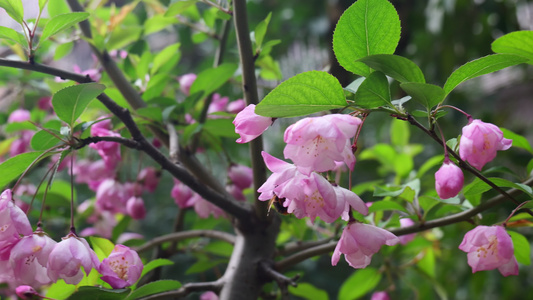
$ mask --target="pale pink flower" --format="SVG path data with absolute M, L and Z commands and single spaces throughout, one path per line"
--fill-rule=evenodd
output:
M 15 278 L 13 270 L 10 263 L 9 264 L 9 260 L 0 260 L 0 284 L 8 284 L 10 290 L 13 290 L 15 285 L 14 282 L 15 282 Z M 2 292 L 1 288 L 0 292 Z
M 144 219 L 146 215 L 146 210 L 143 199 L 139 197 L 132 197 L 127 200 L 126 206 L 126 210 L 127 212 L 133 219 L 138 220 Z
M 87 276 L 93 268 L 98 269 L 100 263 L 95 253 L 90 247 L 86 240 L 71 233 L 63 238 L 61 242 L 57 243 L 49 255 L 47 267 L 50 279 L 55 282 L 59 279 L 63 279 L 68 284 L 77 284 L 82 280 L 84 273 L 81 268 L 82 266 Z
M 196 80 L 197 76 L 197 75 L 193 73 L 189 73 L 183 75 L 178 78 L 180 86 L 180 90 L 186 95 L 189 96 L 190 92 L 190 89 L 194 81 Z
M 7 121 L 8 123 L 21 122 L 27 121 L 31 119 L 30 111 L 23 109 L 16 109 L 10 114 Z
M 177 205 L 182 209 L 186 208 L 191 207 L 194 205 L 194 201 L 193 196 L 194 192 L 186 185 L 175 179 L 174 180 L 174 185 L 171 191 L 171 195 Z
M 31 235 L 33 230 L 26 215 L 19 207 L 14 204 L 12 197 L 12 193 L 10 189 L 6 189 L 0 196 L 0 260 L 5 260 L 9 259 L 10 252 L 12 248 L 20 239 L 20 235 Z
M 358 118 L 349 115 L 337 114 L 331 114 L 326 116 L 305 118 L 288 127 L 285 132 L 284 136 L 284 140 L 287 144 L 284 150 L 284 154 L 285 158 L 291 159 L 301 172 L 308 175 L 311 171 L 322 172 L 331 170 L 336 167 L 336 162 L 344 162 L 352 171 L 355 164 L 355 157 L 352 150 L 350 139 L 354 137 L 358 128 L 362 121 Z
M 197 194 L 194 194 L 191 200 L 194 204 L 193 204 L 195 212 L 197 213 L 200 218 L 207 218 L 212 214 L 214 218 L 218 218 L 225 215 L 223 210 L 218 207 L 210 202 L 207 201 Z
M 212 101 L 209 106 L 207 112 L 208 114 L 212 114 L 218 112 L 222 112 L 226 110 L 226 106 L 230 98 L 226 97 L 222 97 L 220 94 L 216 93 L 212 95 Z
M 464 176 L 461 169 L 452 162 L 446 159 L 441 167 L 435 174 L 435 186 L 437 193 L 441 199 L 446 199 L 451 198 L 457 196 L 463 187 L 464 181 Z
M 374 292 L 371 297 L 371 300 L 388 300 L 390 299 L 388 294 L 384 291 L 377 291 L 379 292 Z
M 257 191 L 261 193 L 258 199 L 264 201 L 270 200 L 274 195 L 280 196 L 278 193 L 283 191 L 288 182 L 292 179 L 299 173 L 297 167 L 284 161 L 274 157 L 267 153 L 263 151 L 262 154 L 265 163 L 268 169 L 273 172 L 265 182 Z
M 503 276 L 518 275 L 518 265 L 514 253 L 514 249 L 512 239 L 502 226 L 478 226 L 466 233 L 462 242 L 459 247 L 460 250 L 467 252 L 468 262 L 472 269 L 472 273 L 479 271 L 498 269 Z
M 75 64 L 73 67 L 74 72 L 81 74 L 91 79 L 91 80 L 96 82 L 100 80 L 101 78 L 101 74 L 100 70 L 96 69 L 89 69 L 82 71 L 80 67 L 79 66 Z
M 256 138 L 260 135 L 265 131 L 266 131 L 273 121 L 271 117 L 266 117 L 255 114 L 255 104 L 250 104 L 245 108 L 237 114 L 233 122 L 235 126 L 235 132 L 240 135 L 240 138 L 235 142 L 240 143 L 246 143 Z
M 246 106 L 246 104 L 244 100 L 242 99 L 238 99 L 229 103 L 228 104 L 226 110 L 227 108 L 227 112 L 234 114 L 236 114 L 243 110 Z
M 100 155 L 109 169 L 114 169 L 118 164 L 121 160 L 120 144 L 115 142 L 101 141 L 102 142 L 93 143 L 88 146 L 97 150 L 99 155 Z M 112 131 L 93 125 L 91 128 L 91 135 L 97 137 L 103 137 L 107 136 L 114 137 L 121 137 L 121 135 Z
M 103 211 L 109 211 L 113 213 L 127 213 L 126 208 L 126 203 L 133 195 L 130 189 L 128 189 L 126 185 L 112 179 L 106 179 L 99 185 L 96 194 L 96 209 Z
M 228 193 L 233 196 L 236 200 L 241 201 L 246 201 L 246 198 L 244 194 L 242 189 L 237 186 L 233 184 L 230 184 L 225 186 L 225 188 Z
M 344 254 L 346 260 L 351 267 L 356 268 L 364 268 L 370 264 L 372 255 L 380 250 L 381 246 L 384 245 L 392 246 L 400 242 L 398 237 L 386 230 L 370 225 L 356 222 L 348 225 L 344 230 L 332 256 L 332 265 L 335 266 L 339 261 L 341 254 Z
M 138 233 L 128 232 L 126 232 L 119 235 L 116 241 L 117 244 L 122 244 L 128 241 L 133 240 L 143 240 L 144 238 L 144 236 Z
M 115 170 L 107 167 L 105 161 L 99 160 L 93 162 L 88 160 L 80 160 L 75 162 L 73 170 L 73 174 L 75 175 L 75 182 L 80 183 L 86 183 L 92 191 L 96 191 L 101 183 L 105 180 L 114 178 L 116 174 Z
M 23 237 L 12 249 L 9 261 L 14 272 L 15 280 L 18 285 L 28 285 L 35 288 L 52 283 L 52 281 L 49 277 L 46 269 L 50 253 L 57 243 L 40 230 L 37 230 L 33 235 Z
M 143 269 L 143 264 L 137 253 L 129 248 L 129 247 L 117 244 L 108 257 L 103 260 L 99 267 L 99 271 L 102 275 L 101 279 L 111 285 L 112 289 L 121 289 L 132 285 L 139 279 Z
M 152 167 L 146 167 L 140 171 L 137 177 L 137 181 L 141 183 L 143 188 L 149 192 L 154 192 L 156 189 L 159 183 L 159 179 L 161 175 L 161 173 L 154 168 Z
M 253 172 L 251 168 L 250 167 L 238 164 L 235 164 L 231 165 L 228 171 L 228 175 L 232 183 L 237 186 L 242 190 L 248 188 L 252 185 L 253 176 Z
M 217 294 L 212 291 L 208 291 L 203 293 L 200 295 L 200 300 L 219 300 L 219 298 Z
M 512 144 L 512 140 L 504 138 L 501 130 L 496 126 L 494 124 L 482 122 L 481 120 L 477 119 L 470 122 L 467 126 L 463 127 L 459 147 L 459 152 L 461 159 L 467 161 L 478 170 L 481 170 L 485 164 L 493 160 L 496 156 L 496 152 L 499 150 L 506 150 L 510 148 Z
M 29 151 L 30 149 L 30 144 L 35 132 L 30 130 L 24 130 L 20 131 L 20 137 L 12 142 L 10 148 L 10 156 L 12 157 Z
M 403 245 L 405 245 L 414 239 L 416 235 L 415 233 L 411 233 L 413 234 L 408 234 L 399 236 L 400 242 Z M 415 224 L 413 220 L 409 218 L 403 218 L 399 220 L 401 228 L 408 227 L 409 227 Z
M 80 237 L 96 235 L 109 239 L 111 239 L 114 227 L 116 226 L 118 222 L 115 213 L 108 211 L 100 211 L 96 210 L 87 220 L 88 223 L 93 224 L 93 227 L 88 227 L 82 230 L 79 234 Z

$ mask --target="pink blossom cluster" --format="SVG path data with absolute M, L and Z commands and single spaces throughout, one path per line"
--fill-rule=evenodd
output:
M 30 151 L 30 143 L 33 136 L 35 132 L 31 130 L 20 130 L 18 134 L 19 134 L 18 138 L 14 140 L 11 144 L 9 153 L 11 157 Z M 8 118 L 7 123 L 19 123 L 28 121 L 31 119 L 31 115 L 30 111 L 23 109 L 16 109 L 10 114 Z
M 121 288 L 131 285 L 139 279 L 143 266 L 137 253 L 125 246 L 117 245 L 109 257 L 100 262 L 94 251 L 90 247 L 86 240 L 71 232 L 59 242 L 53 240 L 39 227 L 33 233 L 29 220 L 21 209 L 16 206 L 12 196 L 12 192 L 8 188 L 0 196 L 0 283 L 7 283 L 12 291 L 19 286 L 28 286 L 34 289 L 53 283 L 60 279 L 69 284 L 78 284 L 86 274 L 88 274 L 94 269 L 103 275 L 102 280 L 106 281 L 114 288 Z M 26 288 L 17 288 L 17 293 L 28 293 L 33 290 Z
M 469 162 L 476 169 L 481 170 L 485 164 L 493 160 L 496 156 L 497 151 L 510 149 L 513 140 L 503 138 L 503 133 L 496 125 L 477 120 L 470 120 L 468 125 L 463 127 L 459 147 L 459 154 L 462 160 Z M 438 194 L 441 199 L 447 199 L 457 196 L 464 184 L 464 177 L 461 169 L 452 162 L 446 157 L 442 166 L 435 174 L 435 186 Z

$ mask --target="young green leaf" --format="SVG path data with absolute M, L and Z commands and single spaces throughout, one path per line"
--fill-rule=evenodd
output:
M 152 64 L 151 73 L 152 75 L 156 73 L 161 67 L 165 65 L 175 57 L 180 55 L 179 49 L 180 45 L 180 43 L 176 43 L 168 46 L 157 54 L 154 58 Z M 175 65 L 177 62 L 175 59 L 173 62 Z
M 0 8 L 4 8 L 7 14 L 12 18 L 18 23 L 22 25 L 22 24 L 24 20 L 24 12 L 22 2 L 21 0 L 0 0 Z
M 382 72 L 377 71 L 370 74 L 362 83 L 357 90 L 355 94 L 355 105 L 364 108 L 376 108 L 382 106 L 392 106 L 391 101 L 391 97 L 390 93 L 389 84 L 386 77 Z
M 58 143 L 62 141 L 56 137 L 57 136 L 61 136 L 60 132 L 54 130 L 49 129 L 45 130 L 41 130 L 35 133 L 31 140 L 30 144 L 33 149 L 37 151 L 41 150 L 45 150 L 49 149 L 58 144 Z M 47 131 L 51 131 L 55 133 L 55 136 L 50 133 Z
M 305 283 L 299 282 L 297 286 L 296 287 L 290 286 L 289 287 L 289 292 L 293 295 L 297 296 L 304 299 L 313 300 L 328 300 L 329 298 L 328 293 L 324 290 L 320 289 L 309 283 Z
M 424 106 L 429 110 L 443 100 L 445 96 L 444 90 L 440 87 L 435 85 L 423 83 L 416 83 L 410 82 L 400 84 L 401 88 L 416 101 L 420 103 Z
M 533 149 L 529 141 L 523 136 L 515 133 L 509 130 L 504 128 L 499 128 L 503 131 L 504 138 L 511 139 L 512 141 L 512 146 L 515 147 L 523 149 L 533 154 Z
M 181 287 L 181 283 L 177 281 L 173 280 L 161 280 L 157 281 L 154 281 L 146 284 L 138 288 L 129 295 L 125 300 L 132 300 L 141 298 L 145 296 L 163 292 L 172 290 L 176 290 Z
M 28 44 L 26 39 L 23 34 L 20 33 L 11 28 L 0 26 L 0 39 L 7 39 L 15 42 L 19 44 L 24 48 L 28 48 Z
M 39 6 L 40 12 L 42 12 L 48 1 L 49 0 L 39 0 L 38 3 L 39 1 Z
M 180 1 L 177 1 L 171 4 L 168 8 L 165 14 L 165 17 L 173 17 L 186 11 L 190 6 L 194 5 L 197 1 L 195 0 L 184 0 Z
M 494 72 L 505 68 L 511 66 L 526 62 L 529 59 L 512 54 L 492 54 L 467 63 L 463 65 L 454 71 L 447 80 L 444 86 L 444 89 L 447 95 L 456 87 L 463 82 L 479 76 Z
M 238 65 L 230 63 L 225 63 L 215 68 L 206 70 L 198 74 L 197 78 L 193 83 L 190 89 L 190 94 L 192 95 L 198 92 L 202 92 L 203 94 L 202 99 L 216 90 L 228 81 L 233 75 L 237 69 Z
M 92 100 L 102 93 L 106 89 L 104 85 L 96 83 L 87 83 L 85 84 L 80 84 L 68 87 L 61 90 L 54 94 L 52 99 L 52 103 L 54 110 L 59 118 L 68 124 L 72 128 L 75 122 Z
M 390 54 L 379 54 L 368 56 L 358 60 L 362 62 L 371 68 L 375 70 L 383 72 L 384 74 L 393 78 L 402 83 L 409 82 L 425 83 L 425 79 L 423 74 L 419 67 L 412 61 L 404 57 Z
M 357 75 L 368 76 L 371 72 L 370 68 L 363 63 L 356 61 L 362 58 L 370 55 L 379 54 L 393 54 L 398 44 L 400 38 L 401 26 L 399 17 L 393 5 L 388 0 L 359 0 L 349 7 L 340 18 L 335 29 L 333 37 L 333 48 L 335 55 L 341 66 Z
M 497 39 L 493 42 L 491 46 L 493 51 L 496 53 L 513 54 L 525 57 L 529 60 L 528 63 L 531 64 L 533 63 L 533 31 L 516 31 L 505 35 Z
M 91 245 L 93 249 L 98 257 L 99 260 L 102 260 L 108 257 L 109 255 L 113 250 L 115 246 L 112 242 L 107 239 L 94 236 L 90 236 L 89 239 Z
M 56 16 L 49 20 L 49 21 L 45 26 L 42 33 L 41 38 L 41 42 L 61 31 L 71 27 L 80 22 L 87 19 L 90 15 L 89 13 L 81 12 L 73 12 L 71 13 L 63 14 Z
M 93 300 L 97 299 L 114 300 L 121 300 L 125 298 L 130 292 L 130 288 L 122 289 L 108 289 L 99 287 L 91 286 L 81 286 L 75 293 L 70 296 L 67 300 Z
M 0 177 L 0 188 L 3 187 L 23 173 L 38 156 L 44 152 L 40 151 L 38 152 L 28 152 L 20 154 L 9 159 L 0 164 L 0 174 L 2 174 Z
M 173 261 L 166 259 L 155 259 L 146 264 L 143 269 L 140 278 L 141 278 L 146 274 L 156 268 L 168 265 L 173 265 L 174 263 Z
M 517 232 L 511 231 L 507 231 L 507 232 L 511 237 L 513 244 L 514 250 L 515 250 L 514 254 L 518 262 L 525 265 L 530 265 L 531 263 L 530 252 L 531 250 L 529 241 L 521 234 Z
M 336 78 L 326 72 L 318 71 L 309 71 L 297 75 L 283 82 L 268 94 L 256 107 L 255 112 L 260 115 L 272 117 L 289 117 L 300 116 L 322 111 L 326 110 L 343 108 L 347 105 L 342 87 Z
M 342 284 L 338 297 L 339 300 L 350 299 L 357 299 L 362 296 L 371 291 L 375 288 L 380 281 L 382 276 L 380 272 L 376 268 L 367 267 L 367 268 L 358 270 L 355 272 Z
M 256 27 L 254 32 L 256 49 L 260 49 L 266 33 L 268 25 L 270 21 L 272 15 L 271 11 L 264 20 L 259 23 Z

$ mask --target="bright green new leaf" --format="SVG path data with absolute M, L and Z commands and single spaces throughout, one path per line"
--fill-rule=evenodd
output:
M 145 22 L 143 27 L 144 31 L 144 36 L 148 36 L 148 35 L 162 30 L 170 25 L 179 23 L 179 19 L 173 16 L 169 17 L 168 17 L 161 15 L 155 15 L 152 17 L 148 18 Z
M 33 149 L 37 151 L 42 150 L 46 150 L 51 148 L 58 144 L 58 143 L 62 141 L 56 137 L 56 136 L 61 136 L 60 132 L 54 130 L 46 129 L 49 130 L 47 131 L 45 130 L 41 130 L 35 133 L 31 140 L 30 144 Z M 55 136 L 50 133 L 48 131 L 50 131 L 55 132 Z
M 523 136 L 515 133 L 509 130 L 504 128 L 499 128 L 503 131 L 504 138 L 511 139 L 512 141 L 512 146 L 515 147 L 523 149 L 533 154 L 533 149 L 531 145 L 527 139 Z
M 26 39 L 23 34 L 20 33 L 11 28 L 0 26 L 0 39 L 7 39 L 15 42 L 19 44 L 24 48 L 28 48 L 28 44 Z
M 155 259 L 146 264 L 143 269 L 140 277 L 141 280 L 143 276 L 156 268 L 168 265 L 173 265 L 174 263 L 173 261 L 166 259 Z
M 382 72 L 377 71 L 370 74 L 362 83 L 357 90 L 355 94 L 354 104 L 358 106 L 364 108 L 375 108 L 383 106 L 392 106 L 391 102 L 391 98 L 389 84 L 386 77 Z
M 51 18 L 44 28 L 41 37 L 41 41 L 43 41 L 63 30 L 67 29 L 82 21 L 86 20 L 90 15 L 89 13 L 81 12 L 71 12 L 73 13 L 62 14 L 55 17 Z
M 410 125 L 405 121 L 397 119 L 393 119 L 391 123 L 390 134 L 391 139 L 391 143 L 395 146 L 403 147 L 408 145 L 410 137 L 410 132 L 409 127 Z
M 73 42 L 69 42 L 67 43 L 66 43 L 58 45 L 54 53 L 54 60 L 58 60 L 64 57 L 70 53 L 72 51 L 74 44 Z
M 356 299 L 360 297 L 373 290 L 381 280 L 382 274 L 376 269 L 369 267 L 355 271 L 342 285 L 338 297 L 339 300 Z
M 425 83 L 425 79 L 423 74 L 419 67 L 412 61 L 404 57 L 390 54 L 380 54 L 368 56 L 360 59 L 359 60 L 375 70 L 383 72 L 384 74 L 393 78 L 402 83 L 409 82 Z
M 130 300 L 139 299 L 146 296 L 167 291 L 180 289 L 181 283 L 177 281 L 173 280 L 160 280 L 158 281 L 154 281 L 146 284 L 138 288 L 129 295 L 125 300 Z
M 192 95 L 198 92 L 202 92 L 204 96 L 200 97 L 203 98 L 215 91 L 229 80 L 233 75 L 237 69 L 238 65 L 230 63 L 225 63 L 215 68 L 206 70 L 199 73 L 197 77 L 193 83 L 190 89 L 190 94 Z
M 179 0 L 179 1 L 172 3 L 168 8 L 165 14 L 165 17 L 173 17 L 186 11 L 190 6 L 194 5 L 197 1 L 195 0 Z
M 399 17 L 393 5 L 388 0 L 359 0 L 349 7 L 340 18 L 335 29 L 333 37 L 333 48 L 335 55 L 341 66 L 357 75 L 366 76 L 370 75 L 371 71 L 369 67 L 363 63 L 356 61 L 364 57 L 376 54 L 393 54 L 398 44 L 400 38 L 401 26 Z
M 372 203 L 372 204 L 369 208 L 369 213 L 375 212 L 377 211 L 381 211 L 396 210 L 408 213 L 408 211 L 403 206 L 398 203 L 394 201 L 376 201 Z
M 527 62 L 527 59 L 523 57 L 510 54 L 492 54 L 469 62 L 463 65 L 454 71 L 447 80 L 444 86 L 444 89 L 447 95 L 456 87 L 463 82 L 479 76 L 491 73 L 505 68 L 511 66 L 526 62 Z
M 235 127 L 231 119 L 224 119 L 208 119 L 204 125 L 203 130 L 207 131 L 216 136 L 225 137 L 236 139 L 240 137 L 235 131 Z
M 345 107 L 347 105 L 342 87 L 336 78 L 326 72 L 318 71 L 309 71 L 297 75 L 283 82 L 273 90 L 256 106 L 255 113 L 265 116 L 274 117 L 295 117 L 332 109 L 337 109 Z
M 3 176 L 0 176 L 0 188 L 3 187 L 23 173 L 37 157 L 43 153 L 42 150 L 38 152 L 29 152 L 20 154 L 9 159 L 0 164 L 0 173 Z
M 48 1 L 49 0 L 39 0 L 39 6 L 40 12 L 42 12 Z
M 303 282 L 299 282 L 297 286 L 296 287 L 290 286 L 289 287 L 289 293 L 304 299 L 313 300 L 327 300 L 330 298 L 329 297 L 327 292 L 323 290 L 318 288 L 311 284 Z
M 521 234 L 517 232 L 511 231 L 507 231 L 507 232 L 511 237 L 513 243 L 514 251 L 514 255 L 519 263 L 526 265 L 530 265 L 531 263 L 530 253 L 531 249 L 530 248 L 530 244 L 527 239 L 526 237 L 525 237 Z
M 94 236 L 90 236 L 89 241 L 99 260 L 101 261 L 109 256 L 109 255 L 113 250 L 115 246 L 112 242 L 107 239 Z
M 6 13 L 18 23 L 22 25 L 22 24 L 24 20 L 24 11 L 23 7 L 22 2 L 21 0 L 0 0 L 0 7 L 5 9 Z
M 497 53 L 513 54 L 525 57 L 529 60 L 528 63 L 531 64 L 533 63 L 533 31 L 516 31 L 505 35 L 497 39 L 492 43 L 491 47 L 494 52 Z
M 264 20 L 259 23 L 256 27 L 254 32 L 255 38 L 256 49 L 257 49 L 261 48 L 267 29 L 269 23 L 272 15 L 271 11 Z
M 50 298 L 53 299 L 65 299 L 69 297 L 70 295 L 76 291 L 76 286 L 74 285 L 65 283 L 63 279 L 59 279 L 58 281 L 50 285 L 50 287 L 46 290 L 46 294 L 45 296 Z
M 66 1 L 62 0 L 48 0 L 48 4 L 47 8 L 49 16 L 53 17 L 57 16 L 61 14 L 65 14 L 70 13 L 70 9 Z
M 478 178 L 476 178 L 473 182 L 466 186 L 463 190 L 465 197 L 469 196 L 483 193 L 492 189 L 488 184 Z M 501 178 L 487 178 L 492 182 L 499 187 L 505 187 L 518 189 L 529 195 L 531 197 L 533 197 L 533 192 L 532 188 L 526 185 L 519 183 L 514 183 L 508 180 Z
M 93 300 L 97 299 L 114 300 L 123 300 L 130 292 L 130 288 L 120 289 L 108 289 L 99 287 L 91 286 L 81 286 L 75 293 L 70 296 L 67 300 Z
M 422 270 L 428 275 L 432 278 L 435 278 L 435 268 L 436 264 L 435 255 L 434 251 L 432 247 L 428 247 L 424 249 L 424 255 L 422 259 L 418 261 L 417 265 Z
M 435 85 L 423 83 L 413 83 L 404 83 L 400 84 L 401 88 L 416 101 L 420 103 L 429 110 L 443 100 L 445 96 L 444 90 L 440 87 Z
M 160 68 L 168 63 L 173 57 L 180 56 L 179 47 L 180 47 L 180 43 L 177 43 L 170 45 L 165 48 L 161 51 L 154 57 L 152 65 L 151 72 L 152 75 L 156 73 Z M 172 61 L 175 65 L 178 61 Z
M 54 94 L 52 99 L 52 103 L 54 110 L 59 118 L 68 124 L 72 128 L 75 122 L 92 100 L 102 93 L 106 89 L 104 85 L 96 83 L 86 83 L 72 86 L 63 89 Z

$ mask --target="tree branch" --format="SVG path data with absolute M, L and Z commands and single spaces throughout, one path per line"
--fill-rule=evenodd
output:
M 136 248 L 136 251 L 141 252 L 148 250 L 156 246 L 169 241 L 175 242 L 191 238 L 198 238 L 205 237 L 217 239 L 233 244 L 235 243 L 235 236 L 231 234 L 225 232 L 212 230 L 190 230 L 188 231 L 176 232 L 158 237 L 151 240 L 141 246 Z
M 259 272 L 263 273 L 263 274 L 269 281 L 273 280 L 277 282 L 281 292 L 281 299 L 283 300 L 290 299 L 288 288 L 289 285 L 296 287 L 297 285 L 296 281 L 299 279 L 300 275 L 298 274 L 292 278 L 287 277 L 280 273 L 275 270 L 272 261 L 260 261 L 259 264 Z
M 140 299 L 142 300 L 165 299 L 171 299 L 180 298 L 184 297 L 193 292 L 212 291 L 218 293 L 221 289 L 224 283 L 220 278 L 219 280 L 211 282 L 207 282 L 189 283 L 183 285 L 179 290 L 173 291 L 165 292 L 148 296 Z
M 104 136 L 100 137 L 98 136 L 92 137 L 93 136 L 79 140 L 79 142 L 75 145 L 75 149 L 80 149 L 92 143 L 105 142 L 114 142 L 119 143 L 129 148 L 140 150 L 142 150 L 141 145 L 137 142 L 133 140 L 121 137 L 108 136 Z
M 234 19 L 234 26 L 235 26 L 241 66 L 242 70 L 242 86 L 244 98 L 247 105 L 259 103 L 256 80 L 255 73 L 255 66 L 254 55 L 250 38 L 249 28 L 246 7 L 246 0 L 233 0 Z M 266 180 L 266 168 L 261 153 L 263 149 L 262 137 L 260 136 L 250 142 L 250 148 L 255 196 L 255 210 L 258 217 L 263 220 L 267 220 L 268 201 L 261 201 L 257 200 L 259 196 L 257 190 Z

